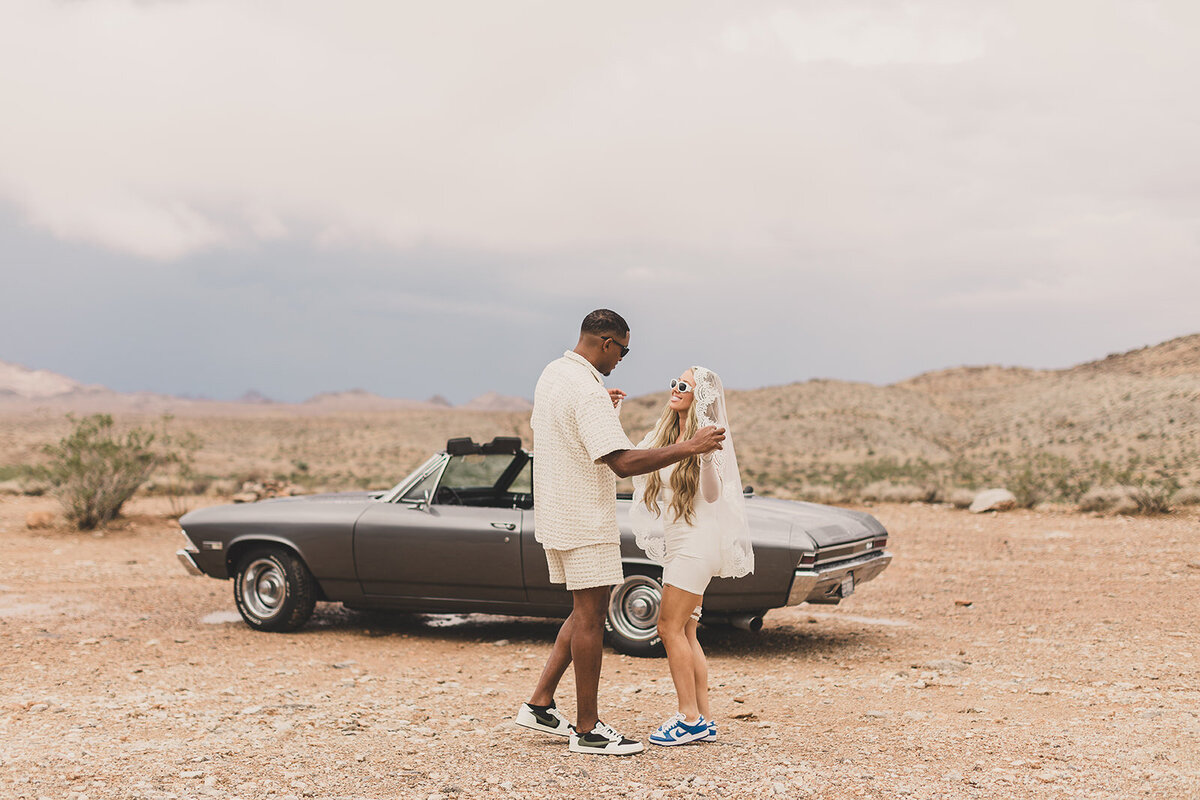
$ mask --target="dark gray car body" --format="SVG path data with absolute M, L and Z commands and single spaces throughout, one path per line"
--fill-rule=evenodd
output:
M 436 454 L 394 488 L 385 492 L 351 492 L 275 499 L 199 509 L 180 519 L 188 544 L 178 555 L 190 572 L 223 579 L 233 577 L 244 554 L 259 545 L 274 544 L 294 552 L 313 575 L 320 600 L 336 601 L 352 608 L 391 609 L 430 613 L 479 612 L 540 616 L 566 616 L 572 599 L 562 586 L 550 584 L 544 551 L 535 539 L 530 453 L 519 449 L 514 453 L 484 456 Z M 855 587 L 877 576 L 891 561 L 885 528 L 868 513 L 815 504 L 750 496 L 746 500 L 756 562 L 755 573 L 738 579 L 714 579 L 705 597 L 705 622 L 731 619 L 801 602 L 835 603 Z M 629 498 L 617 498 L 625 574 L 659 575 L 661 570 L 635 545 L 628 521 Z M 461 476 L 474 470 L 486 477 Z

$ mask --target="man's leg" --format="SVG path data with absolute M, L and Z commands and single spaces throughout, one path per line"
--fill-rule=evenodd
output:
M 546 706 L 553 702 L 554 695 L 562 676 L 572 660 L 571 649 L 572 633 L 574 629 L 574 613 L 571 613 L 561 626 L 550 654 L 528 703 L 539 706 Z
M 577 711 L 576 728 L 581 734 L 591 730 L 598 721 L 597 696 L 603 656 L 603 627 L 612 586 L 600 586 L 573 591 L 572 629 L 570 639 L 570 659 L 574 664 L 576 687 Z

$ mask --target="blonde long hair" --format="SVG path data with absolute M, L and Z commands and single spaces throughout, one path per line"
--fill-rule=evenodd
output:
M 699 486 L 700 465 L 698 456 L 690 456 L 677 463 L 670 479 L 670 486 L 673 495 L 669 507 L 676 521 L 683 519 L 689 526 L 694 520 L 694 502 Z M 648 446 L 653 449 L 694 437 L 698 427 L 696 410 L 697 404 L 694 397 L 688 409 L 686 420 L 681 426 L 678 412 L 668 405 L 655 426 Z M 647 476 L 644 504 L 655 517 L 661 516 L 658 498 L 662 483 L 659 472 L 655 471 Z

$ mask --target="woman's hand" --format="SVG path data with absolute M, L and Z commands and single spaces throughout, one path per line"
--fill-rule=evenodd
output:
M 627 395 L 623 390 L 612 388 L 606 389 L 615 409 L 619 404 Z

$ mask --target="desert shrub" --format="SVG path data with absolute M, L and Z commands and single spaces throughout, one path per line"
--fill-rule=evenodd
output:
M 1173 496 L 1171 501 L 1174 506 L 1187 506 L 1200 505 L 1200 487 L 1186 487 L 1177 491 Z
M 1140 486 L 1134 487 L 1130 495 L 1136 506 L 1138 514 L 1167 514 L 1171 509 L 1171 499 L 1175 489 L 1167 485 L 1146 483 Z
M 962 488 L 951 490 L 948 500 L 955 508 L 962 509 L 968 508 L 974 500 L 977 493 L 973 490 Z
M 1031 466 L 1027 465 L 1010 476 L 1007 488 L 1012 492 L 1016 499 L 1017 506 L 1021 508 L 1031 508 L 1048 498 L 1048 493 L 1043 479 Z
M 847 492 L 839 488 L 827 485 L 804 484 L 794 492 L 796 499 L 825 504 L 837 504 L 853 502 L 854 498 Z
M 82 530 L 89 530 L 115 518 L 124 504 L 138 489 L 160 462 L 160 456 L 150 448 L 155 435 L 136 427 L 121 438 L 114 433 L 112 416 L 105 414 L 96 414 L 79 420 L 69 417 L 75 423 L 72 432 L 57 443 L 43 448 L 50 459 L 46 469 L 53 493 L 63 506 L 66 519 Z
M 1130 487 L 1122 486 L 1107 486 L 1092 488 L 1079 499 L 1079 510 L 1088 513 L 1115 510 L 1122 514 L 1136 507 L 1136 504 L 1132 504 Z
M 169 516 L 177 520 L 190 509 L 187 497 L 202 493 L 208 484 L 198 476 L 194 467 L 195 455 L 202 445 L 200 438 L 193 432 L 187 432 L 181 435 L 174 435 L 169 429 L 169 424 L 172 419 L 171 415 L 164 415 L 162 419 L 162 434 L 161 438 L 162 454 L 161 458 L 165 479 L 162 484 L 163 495 L 167 497 L 170 505 Z
M 909 484 L 894 484 L 889 481 L 877 481 L 863 488 L 861 495 L 864 500 L 880 502 L 905 503 L 923 501 L 927 494 L 925 490 Z
M 209 482 L 206 488 L 206 494 L 210 496 L 219 497 L 230 497 L 238 492 L 241 484 L 231 479 L 214 479 Z

